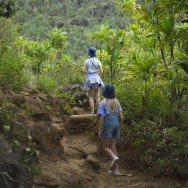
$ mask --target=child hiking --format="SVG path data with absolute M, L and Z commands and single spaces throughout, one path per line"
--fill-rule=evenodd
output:
M 112 162 L 108 172 L 113 174 L 116 175 L 120 175 L 118 162 L 119 160 L 116 147 L 117 140 L 120 138 L 120 127 L 123 121 L 123 118 L 122 109 L 118 101 L 115 97 L 115 90 L 114 86 L 110 84 L 106 84 L 103 89 L 102 95 L 104 96 L 104 100 L 100 102 L 97 114 L 99 115 L 99 119 L 98 136 L 99 136 L 102 147 L 112 158 Z
M 90 47 L 89 50 L 88 55 L 91 57 L 88 59 L 86 59 L 82 72 L 86 74 L 86 80 L 84 85 L 84 89 L 87 93 L 89 100 L 90 111 L 93 115 L 95 112 L 95 106 L 97 109 L 100 99 L 100 87 L 103 86 L 103 83 L 101 78 L 100 75 L 103 71 L 101 62 L 95 57 L 97 57 L 96 48 L 94 47 Z M 96 102 L 96 106 L 95 104 Z

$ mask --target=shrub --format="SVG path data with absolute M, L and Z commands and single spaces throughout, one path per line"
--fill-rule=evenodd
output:
M 0 59 L 0 86 L 5 89 L 20 90 L 24 87 L 26 81 L 24 77 L 23 66 L 20 61 L 19 57 L 16 57 L 14 52 L 13 51 L 9 51 L 7 54 L 3 54 Z
M 44 75 L 39 75 L 37 80 L 37 84 L 36 82 L 38 88 L 44 92 L 48 94 L 54 94 L 56 93 L 58 89 L 58 85 L 54 79 L 52 77 Z
M 5 89 L 21 90 L 25 83 L 25 79 L 23 70 L 24 68 L 20 55 L 16 51 L 15 41 L 17 33 L 10 20 L 2 19 L 0 19 L 0 31 L 1 35 L 0 42 L 1 43 L 0 50 L 0 55 L 1 53 L 0 60 L 0 86 L 4 89 Z

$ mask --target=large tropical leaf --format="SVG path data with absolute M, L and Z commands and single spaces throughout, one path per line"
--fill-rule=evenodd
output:
M 188 0 L 159 0 L 157 1 L 158 7 L 164 8 L 162 9 L 166 8 L 167 9 L 172 9 L 172 7 L 175 12 L 179 12 L 181 10 L 187 10 L 188 2 Z
M 172 14 L 173 15 L 166 16 L 160 19 L 160 21 L 158 27 L 159 31 L 161 31 L 167 35 L 170 35 L 174 30 L 174 15 Z
M 145 54 L 136 55 L 135 53 L 135 63 L 131 65 L 130 66 L 130 67 L 132 71 L 132 72 L 137 74 L 137 76 L 141 76 L 144 80 L 148 80 L 148 79 L 152 74 L 153 69 L 157 64 L 158 61 L 157 60 L 158 58 L 157 57 L 150 54 L 144 53 Z
M 186 54 L 179 54 L 178 56 L 178 60 L 177 58 L 173 64 L 173 65 L 177 65 L 180 66 L 188 75 L 188 55 Z

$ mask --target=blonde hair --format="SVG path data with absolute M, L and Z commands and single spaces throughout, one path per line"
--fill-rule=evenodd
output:
M 119 103 L 117 99 L 115 98 L 113 99 L 105 99 L 106 103 L 110 105 L 109 106 L 112 111 L 112 112 L 116 112 L 119 106 Z

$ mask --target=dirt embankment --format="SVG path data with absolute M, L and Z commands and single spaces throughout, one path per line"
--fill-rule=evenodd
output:
M 11 91 L 5 93 L 1 93 L 0 100 L 0 187 L 5 188 L 25 188 L 31 187 L 33 181 L 32 174 L 38 171 L 37 163 L 38 159 L 38 152 L 53 156 L 62 156 L 64 147 L 60 143 L 60 141 L 63 136 L 63 129 L 59 126 L 66 121 L 65 108 L 66 100 L 61 100 L 57 98 L 46 95 L 36 90 L 28 89 L 19 93 L 15 93 Z

